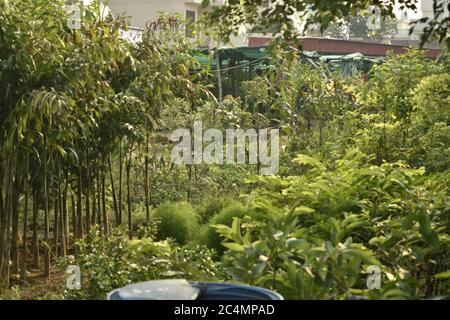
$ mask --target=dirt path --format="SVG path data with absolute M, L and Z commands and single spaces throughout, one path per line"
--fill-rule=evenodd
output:
M 27 277 L 26 282 L 20 280 L 19 274 L 13 274 L 11 277 L 11 288 L 0 293 L 0 299 L 22 299 L 26 300 L 45 299 L 60 299 L 61 294 L 64 289 L 65 279 L 65 271 L 55 268 L 51 270 L 50 277 L 46 278 L 41 270 L 32 269 L 27 271 Z

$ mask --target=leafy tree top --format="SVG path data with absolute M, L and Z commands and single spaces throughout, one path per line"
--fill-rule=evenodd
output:
M 393 16 L 394 7 L 397 1 L 402 9 L 409 9 L 416 10 L 417 0 L 358 0 L 352 1 L 324 0 L 230 0 L 225 5 L 216 8 L 206 15 L 204 22 L 208 25 L 223 39 L 227 42 L 231 34 L 237 34 L 242 27 L 246 25 L 266 27 L 275 35 L 285 40 L 292 41 L 298 39 L 300 32 L 295 26 L 296 21 L 301 20 L 304 24 L 304 30 L 310 26 L 318 26 L 322 32 L 327 29 L 331 23 L 344 18 L 358 15 L 362 11 L 373 5 L 380 7 L 382 16 Z M 449 46 L 448 29 L 449 17 L 445 15 L 444 0 L 433 0 L 434 18 L 421 18 L 418 22 L 425 25 L 421 40 L 422 44 L 432 39 L 444 42 Z M 203 5 L 207 6 L 211 0 L 203 0 Z M 414 28 L 416 24 L 410 27 Z

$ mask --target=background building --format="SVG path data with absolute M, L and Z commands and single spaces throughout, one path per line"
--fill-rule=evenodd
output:
M 395 38 L 400 39 L 414 40 L 418 40 L 423 31 L 425 24 L 418 24 L 414 31 L 412 35 L 409 35 L 410 23 L 418 20 L 422 18 L 426 18 L 433 19 L 434 15 L 433 8 L 433 0 L 418 0 L 417 5 L 417 11 L 409 10 L 400 10 L 399 6 L 397 5 L 395 13 L 398 22 L 397 27 L 397 34 Z M 448 6 L 450 2 L 449 0 L 441 0 L 443 4 L 444 9 L 443 18 L 449 14 Z
M 109 0 L 108 4 L 114 14 L 122 14 L 130 17 L 131 25 L 134 28 L 143 28 L 148 22 L 155 21 L 161 13 L 178 14 L 183 18 L 190 21 L 198 21 L 204 13 L 214 9 L 214 7 L 223 5 L 225 0 L 210 0 L 210 4 L 207 8 L 202 7 L 202 0 Z M 232 45 L 239 46 L 248 45 L 244 35 L 240 37 L 233 37 L 232 41 Z M 212 41 L 206 37 L 206 34 L 200 34 L 200 38 L 205 45 Z
M 130 17 L 131 25 L 131 32 L 135 32 L 146 25 L 149 22 L 156 20 L 163 11 L 172 14 L 178 14 L 187 20 L 196 21 L 201 18 L 204 13 L 213 9 L 214 7 L 223 5 L 227 0 L 210 0 L 210 5 L 204 9 L 202 6 L 202 0 L 109 0 L 108 3 L 112 12 L 116 14 L 122 14 Z M 396 31 L 394 25 L 394 34 L 389 36 L 389 41 L 380 37 L 379 42 L 385 44 L 396 43 L 400 45 L 412 45 L 419 39 L 424 25 L 418 25 L 413 34 L 409 36 L 410 23 L 421 18 L 426 17 L 433 18 L 433 0 L 418 0 L 416 12 L 410 11 L 402 11 L 397 4 L 395 12 L 397 22 Z M 253 33 L 244 29 L 239 36 L 231 38 L 231 42 L 227 45 L 236 47 L 267 43 L 271 38 L 270 34 Z M 214 46 L 213 42 L 204 34 L 200 33 L 200 41 L 206 46 L 210 45 Z M 306 34 L 307 37 L 324 37 L 320 33 L 310 29 Z M 445 15 L 449 15 L 447 7 L 449 0 L 443 0 L 445 9 Z M 302 28 L 302 22 L 294 17 L 296 21 L 295 25 L 300 29 Z M 354 39 L 348 36 L 347 40 L 368 40 L 362 38 Z

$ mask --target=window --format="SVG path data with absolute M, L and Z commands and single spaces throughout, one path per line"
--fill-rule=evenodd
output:
M 193 35 L 195 22 L 196 20 L 196 12 L 191 10 L 186 10 L 186 34 L 189 38 L 190 37 Z

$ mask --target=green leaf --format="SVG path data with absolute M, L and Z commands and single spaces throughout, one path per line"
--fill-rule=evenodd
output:
M 314 213 L 316 211 L 314 209 L 304 206 L 300 206 L 295 208 L 294 213 L 295 213 L 299 215 L 308 214 Z
M 318 160 L 309 156 L 302 154 L 298 154 L 294 160 L 292 161 L 294 162 L 303 165 L 308 165 L 314 167 L 320 168 L 324 168 L 323 164 Z
M 419 225 L 419 231 L 424 238 L 427 242 L 434 246 L 438 246 L 439 244 L 439 239 L 437 233 L 432 229 L 430 219 L 428 213 L 424 211 L 418 214 Z
M 233 220 L 231 230 L 232 231 L 231 235 L 234 241 L 241 242 L 242 242 L 241 227 L 241 223 L 239 218 L 233 218 Z
M 232 242 L 234 243 L 222 243 L 222 245 L 230 250 L 238 252 L 244 252 L 245 247 L 237 243 Z
M 304 250 L 308 248 L 309 248 L 309 243 L 305 240 L 303 239 L 291 238 L 287 240 L 287 244 L 288 248 L 296 249 L 300 250 Z
M 450 279 L 450 270 L 447 271 L 438 273 L 433 276 L 434 278 L 439 279 Z
M 368 264 L 375 265 L 380 265 L 380 262 L 375 258 L 373 256 L 370 252 L 357 249 L 347 249 L 343 251 L 346 252 L 346 253 L 359 258 L 363 261 Z
M 275 240 L 280 240 L 284 234 L 282 231 L 277 231 L 272 235 Z

